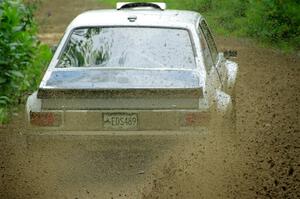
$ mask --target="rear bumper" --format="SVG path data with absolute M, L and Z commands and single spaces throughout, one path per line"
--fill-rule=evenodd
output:
M 132 110 L 124 111 L 126 110 L 117 111 L 119 110 L 84 111 L 82 110 L 78 111 L 74 110 L 70 111 L 53 110 L 49 111 L 34 112 L 29 110 L 28 118 L 29 126 L 32 128 L 36 128 L 60 131 L 99 131 L 140 131 L 163 130 L 175 131 L 178 130 L 198 130 L 208 126 L 210 119 L 210 114 L 207 112 L 203 112 L 191 110 L 152 110 Z M 114 128 L 106 127 L 104 124 L 104 114 L 114 114 L 112 113 L 125 114 L 137 114 L 138 122 L 134 129 Z M 39 123 L 35 121 L 36 114 L 41 114 L 45 115 L 44 119 L 45 121 Z
M 145 131 L 200 131 L 207 129 L 211 119 L 211 115 L 208 109 L 203 109 L 173 110 L 41 110 L 41 103 L 34 94 L 28 98 L 27 105 L 27 116 L 29 127 L 30 129 L 49 130 L 58 132 L 65 131 L 88 131 L 92 132 L 98 131 L 102 131 L 103 134 L 108 133 L 122 131 L 132 132 Z M 126 129 L 122 128 L 109 128 L 104 123 L 105 114 L 135 114 L 138 120 L 137 125 L 133 128 Z M 37 120 L 41 118 L 43 120 Z
M 25 133 L 28 136 L 35 136 L 39 135 L 44 136 L 62 136 L 78 138 L 85 136 L 98 138 L 99 137 L 104 137 L 108 138 L 112 136 L 115 137 L 140 137 L 140 136 L 144 138 L 146 137 L 151 138 L 155 137 L 168 138 L 187 137 L 188 138 L 195 136 L 206 136 L 209 132 L 208 128 L 204 127 L 203 127 L 196 130 L 176 130 L 171 131 L 165 130 L 161 130 L 153 131 L 155 130 L 141 131 L 84 131 L 72 130 L 74 131 L 68 130 L 54 130 L 35 128 Z

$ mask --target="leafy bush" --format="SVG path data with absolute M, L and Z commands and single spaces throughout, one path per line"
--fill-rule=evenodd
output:
M 280 45 L 293 45 L 295 48 L 300 49 L 300 2 L 295 0 L 262 0 L 260 1 L 256 0 L 252 0 L 251 5 L 248 10 L 247 13 L 248 22 L 246 31 L 247 35 L 266 41 L 273 43 L 276 43 Z
M 41 45 L 36 36 L 37 32 L 37 27 L 33 17 L 33 7 L 25 4 L 18 0 L 0 0 L 0 123 L 6 122 L 9 108 L 17 103 L 21 100 L 25 93 L 32 91 L 37 87 L 39 80 L 40 82 L 41 73 L 51 57 L 51 52 L 47 46 Z

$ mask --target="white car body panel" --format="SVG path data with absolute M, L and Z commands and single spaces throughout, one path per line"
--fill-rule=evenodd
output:
M 40 85 L 40 89 L 50 90 L 57 88 L 53 85 L 46 85 L 52 73 L 56 71 L 79 71 L 83 68 L 56 68 L 61 53 L 73 30 L 80 27 L 145 27 L 178 28 L 188 30 L 195 53 L 196 68 L 190 70 L 196 74 L 199 79 L 197 86 L 202 89 L 203 94 L 199 99 L 189 98 L 179 98 L 171 100 L 170 98 L 164 101 L 163 97 L 156 100 L 150 98 L 130 99 L 127 102 L 126 99 L 73 99 L 68 101 L 68 99 L 39 99 L 37 92 L 29 97 L 27 103 L 27 113 L 29 123 L 32 112 L 57 112 L 62 124 L 56 127 L 45 127 L 46 129 L 57 130 L 104 130 L 99 118 L 102 118 L 104 113 L 111 112 L 134 112 L 140 117 L 145 119 L 142 123 L 136 130 L 182 130 L 187 128 L 181 120 L 189 120 L 188 115 L 195 116 L 196 120 L 186 121 L 192 123 L 188 129 L 201 129 L 206 126 L 204 123 L 200 125 L 194 125 L 195 122 L 203 121 L 207 122 L 210 118 L 210 112 L 215 108 L 220 112 L 225 114 L 232 106 L 231 97 L 238 70 L 238 65 L 234 62 L 226 60 L 221 52 L 218 56 L 218 63 L 210 71 L 206 71 L 199 38 L 198 25 L 203 18 L 199 13 L 189 11 L 167 10 L 164 11 L 151 9 L 139 10 L 125 9 L 127 10 L 106 10 L 88 11 L 76 17 L 68 27 L 52 59 Z M 101 70 L 101 68 L 93 67 L 83 69 L 86 70 Z M 160 71 L 171 71 L 175 69 L 154 69 Z M 128 20 L 129 17 L 136 17 L 135 21 Z M 85 118 L 82 123 L 78 118 Z M 220 68 L 220 75 L 216 70 Z M 197 106 L 191 106 L 196 102 Z M 87 118 L 91 118 L 87 123 Z M 146 110 L 142 109 L 146 106 Z M 82 107 L 78 108 L 83 103 Z

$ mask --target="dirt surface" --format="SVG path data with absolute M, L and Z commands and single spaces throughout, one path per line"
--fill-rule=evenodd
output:
M 58 135 L 30 136 L 24 135 L 24 115 L 22 111 L 14 115 L 13 121 L 6 127 L 0 128 L 0 198 L 6 199 L 25 198 L 140 198 L 148 199 L 164 198 L 250 198 L 300 198 L 300 134 L 299 130 L 300 67 L 300 58 L 295 55 L 285 55 L 275 50 L 258 47 L 250 40 L 218 37 L 217 42 L 220 49 L 237 49 L 239 54 L 236 60 L 240 66 L 236 90 L 236 98 L 237 124 L 235 132 L 219 129 L 214 129 L 210 132 L 189 136 L 171 136 L 167 135 L 153 136 L 65 136 Z M 59 39 L 66 26 L 73 17 L 84 10 L 97 7 L 106 7 L 91 0 L 81 1 L 63 1 L 54 0 L 45 2 L 37 13 L 38 19 L 41 25 L 40 36 L 45 43 L 56 43 Z

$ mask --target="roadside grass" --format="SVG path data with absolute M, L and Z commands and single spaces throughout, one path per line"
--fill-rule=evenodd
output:
M 300 50 L 300 3 L 296 1 L 292 0 L 281 1 L 277 0 L 228 0 L 224 1 L 214 0 L 187 0 L 183 1 L 173 0 L 154 0 L 150 2 L 166 2 L 169 9 L 176 9 L 191 10 L 199 12 L 205 17 L 214 33 L 219 36 L 232 37 L 245 37 L 254 39 L 260 46 L 266 46 L 276 48 L 286 53 L 292 53 Z M 97 0 L 100 2 L 106 3 L 114 8 L 118 0 Z M 130 0 L 133 2 L 149 2 L 145 0 Z
M 227 15 L 230 11 L 227 9 L 222 9 L 222 13 L 218 13 L 221 11 L 219 10 L 212 10 L 212 8 L 207 1 L 200 0 L 187 0 L 183 1 L 171 0 L 166 0 L 162 1 L 158 0 L 154 0 L 150 2 L 164 2 L 167 4 L 167 8 L 171 9 L 186 10 L 190 10 L 199 12 L 205 17 L 209 24 L 211 28 L 216 34 L 224 36 L 239 36 L 244 35 L 240 27 L 241 27 L 241 19 L 238 20 L 237 19 L 235 23 L 230 22 L 229 24 L 228 21 L 231 20 L 232 22 L 231 15 Z M 99 0 L 97 1 L 105 3 L 109 5 L 113 8 L 115 8 L 117 2 L 120 2 L 117 0 Z M 144 0 L 131 0 L 131 2 L 148 2 L 150 1 Z M 227 16 L 228 17 L 223 17 L 223 16 Z

